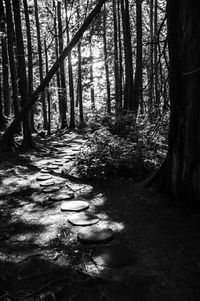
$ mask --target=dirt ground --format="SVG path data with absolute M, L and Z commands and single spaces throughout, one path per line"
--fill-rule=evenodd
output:
M 125 178 L 108 179 L 103 181 L 85 181 L 68 175 L 72 161 L 84 144 L 85 138 L 76 134 L 67 134 L 61 137 L 52 137 L 48 139 L 42 138 L 43 150 L 29 153 L 6 153 L 0 155 L 0 294 L 0 300 L 76 300 L 96 301 L 100 300 L 127 301 L 200 301 L 200 211 L 196 208 L 183 208 L 172 206 L 174 201 L 155 192 L 152 187 L 146 187 L 141 183 L 135 183 L 133 179 Z M 64 165 L 57 170 L 51 173 L 57 185 L 62 189 L 70 189 L 74 191 L 76 199 L 86 200 L 89 204 L 88 212 L 98 215 L 101 224 L 111 228 L 114 232 L 113 240 L 102 245 L 106 246 L 119 245 L 125 249 L 132 248 L 133 257 L 129 264 L 122 267 L 108 267 L 97 265 L 92 258 L 91 251 L 102 246 L 93 244 L 84 244 L 77 239 L 77 233 L 81 227 L 71 225 L 67 219 L 71 213 L 61 212 L 60 207 L 62 202 L 49 201 L 49 195 L 41 191 L 40 183 L 35 179 L 40 173 L 40 169 L 45 167 L 55 159 L 63 159 Z

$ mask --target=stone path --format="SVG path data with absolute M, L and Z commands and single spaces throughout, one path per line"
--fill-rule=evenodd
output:
M 42 163 L 40 174 L 35 177 L 40 186 L 37 195 L 41 202 L 48 203 L 48 201 L 60 202 L 60 209 L 62 212 L 71 213 L 67 217 L 68 222 L 75 227 L 78 226 L 82 228 L 77 233 L 77 239 L 82 243 L 92 244 L 93 246 L 92 258 L 96 265 L 102 265 L 110 267 L 117 267 L 127 265 L 133 261 L 133 252 L 124 245 L 109 245 L 105 247 L 99 248 L 99 244 L 111 241 L 116 235 L 111 228 L 105 226 L 101 221 L 100 217 L 88 211 L 90 207 L 91 199 L 89 204 L 81 197 L 81 193 L 77 198 L 75 191 L 70 186 L 74 187 L 74 184 L 63 181 L 59 181 L 59 175 L 61 175 L 67 164 L 72 161 L 80 151 L 82 142 L 81 139 L 77 145 L 76 141 L 67 145 L 58 142 L 52 143 L 54 147 L 60 148 L 54 154 L 54 160 Z M 82 191 L 82 195 L 87 194 L 87 191 Z M 97 243 L 98 248 L 93 247 Z M 44 193 L 46 194 L 44 198 Z

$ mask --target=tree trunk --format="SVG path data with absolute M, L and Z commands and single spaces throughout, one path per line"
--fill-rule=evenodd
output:
M 23 0 L 24 8 L 25 19 L 26 25 L 27 40 L 28 52 L 28 97 L 29 99 L 32 95 L 33 91 L 33 61 L 32 50 L 32 46 L 31 33 L 29 16 L 28 9 L 27 0 Z M 32 108 L 30 112 L 30 123 L 31 133 L 36 132 L 34 125 L 34 108 Z
M 67 127 L 67 120 L 66 116 L 67 108 L 67 95 L 66 90 L 65 71 L 65 67 L 64 62 L 63 62 L 60 67 L 60 87 L 61 91 L 60 92 L 61 102 L 60 106 L 61 104 L 61 129 L 63 129 Z M 59 45 L 59 53 L 61 56 L 61 54 L 63 50 L 63 34 L 61 12 L 61 2 L 58 1 L 57 4 L 57 11 L 58 27 Z
M 157 182 L 162 191 L 170 194 L 176 198 L 181 200 L 181 202 L 186 201 L 188 205 L 195 201 L 200 202 L 200 188 L 199 184 L 200 178 L 200 141 L 199 137 L 200 121 L 200 91 L 199 87 L 200 77 L 200 33 L 199 10 L 199 3 L 193 1 L 181 0 L 168 0 L 167 14 L 168 18 L 168 37 L 170 65 L 170 99 L 171 111 L 169 137 L 169 149 L 167 157 L 163 165 L 154 180 Z
M 18 94 L 17 77 L 17 68 L 15 59 L 14 42 L 14 28 L 12 12 L 11 8 L 11 4 L 9 0 L 7 1 L 5 1 L 6 9 L 7 30 L 8 45 L 8 49 L 10 68 L 11 79 L 12 89 L 12 93 L 14 112 L 14 113 L 16 117 L 19 112 Z M 20 132 L 20 126 L 19 129 L 18 128 L 17 132 Z
M 103 33 L 104 51 L 104 61 L 105 67 L 106 83 L 107 97 L 106 101 L 107 105 L 107 113 L 110 114 L 111 112 L 111 105 L 110 88 L 109 70 L 108 61 L 107 45 L 106 28 L 106 16 L 107 14 L 106 5 L 104 5 L 104 9 L 103 24 Z
M 21 98 L 21 106 L 24 107 L 28 102 L 28 91 L 26 73 L 26 67 L 25 58 L 24 47 L 22 31 L 21 21 L 20 8 L 20 4 L 19 0 L 13 0 L 13 5 L 14 17 L 16 33 L 16 45 L 17 55 L 18 69 L 17 67 L 19 82 L 19 90 Z M 31 135 L 29 121 L 29 114 L 27 114 L 23 119 L 23 139 L 22 146 L 26 148 L 32 148 L 33 146 L 32 136 Z
M 3 130 L 5 130 L 6 124 L 5 118 L 3 114 L 2 98 L 2 85 L 1 76 L 0 79 L 0 128 L 1 132 Z
M 40 29 L 40 25 L 38 13 L 38 7 L 37 0 L 34 0 L 35 16 L 36 25 L 37 37 L 38 54 L 39 60 L 39 65 L 40 83 L 41 83 L 43 79 L 43 64 L 42 51 L 41 38 Z M 42 104 L 43 116 L 43 126 L 46 131 L 47 127 L 47 114 L 45 98 L 45 94 L 43 92 L 41 95 Z
M 117 0 L 117 4 L 118 22 L 118 32 L 119 50 L 119 84 L 118 82 L 119 90 L 119 107 L 120 113 L 122 110 L 122 90 L 123 72 L 123 66 L 122 49 L 122 45 L 121 26 L 121 22 L 120 5 L 120 1 L 122 0 Z
M 50 98 L 49 87 L 49 83 L 47 86 L 46 92 L 47 96 L 48 112 L 48 127 L 47 132 L 48 130 L 48 135 L 52 134 L 51 133 L 51 105 Z M 49 69 L 48 56 L 48 52 L 46 42 L 46 40 L 44 40 L 45 55 L 46 71 L 46 76 L 48 73 Z
M 138 108 L 140 104 L 141 115 L 142 114 L 144 113 L 143 102 L 143 87 L 142 62 L 142 1 L 144 0 L 136 0 L 136 29 L 137 43 L 136 62 L 135 80 L 134 83 L 134 94 L 135 108 L 135 112 L 138 112 Z
M 1 37 L 2 55 L 3 83 L 3 92 L 4 108 L 4 112 L 5 116 L 9 117 L 10 115 L 10 98 L 9 79 L 9 72 L 8 53 L 7 45 L 6 34 L 5 24 L 6 20 L 4 10 L 4 8 L 2 0 L 0 0 L 0 20 L 2 20 L 0 23 L 0 31 L 3 33 Z
M 115 107 L 116 117 L 119 113 L 120 108 L 119 97 L 119 77 L 118 52 L 118 30 L 117 13 L 116 4 L 116 0 L 114 0 L 112 1 L 113 9 L 113 16 L 114 34 L 114 72 L 115 90 Z
M 92 45 L 92 41 L 93 25 L 90 31 L 89 38 L 89 45 L 90 61 L 90 84 L 91 100 L 91 108 L 94 109 L 95 109 L 95 104 L 94 87 L 94 83 L 93 66 L 93 54 Z
M 137 108 L 138 106 L 133 97 L 133 90 L 134 92 L 133 83 L 133 73 L 132 52 L 131 36 L 130 27 L 129 7 L 129 3 L 128 0 L 122 0 L 121 2 L 122 18 L 123 32 L 124 38 L 124 42 L 125 62 L 125 77 L 124 98 L 124 110 L 130 110 L 134 111 L 135 115 L 137 115 Z
M 76 128 L 75 127 L 75 109 L 74 92 L 74 86 L 73 73 L 72 64 L 71 51 L 68 55 L 68 70 L 69 82 L 69 86 L 70 104 L 70 123 L 69 127 L 72 129 Z M 67 15 L 68 10 L 67 8 L 67 4 L 65 1 L 66 19 L 66 25 L 67 43 L 71 42 L 70 41 L 69 25 L 69 21 Z
M 90 13 L 80 28 L 76 33 L 70 42 L 64 50 L 60 56 L 53 65 L 46 76 L 38 87 L 33 93 L 31 100 L 29 100 L 9 126 L 3 135 L 1 139 L 1 144 L 4 148 L 6 147 L 10 147 L 10 143 L 13 139 L 13 137 L 16 128 L 33 105 L 37 100 L 40 93 L 44 91 L 45 87 L 46 87 L 61 65 L 68 54 L 78 42 L 93 20 L 100 12 L 102 7 L 106 0 L 99 0 L 99 1 L 92 11 Z
M 155 107 L 156 115 L 159 116 L 160 114 L 160 97 L 158 81 L 158 22 L 157 18 L 158 10 L 158 4 L 157 0 L 155 0 L 154 9 L 154 46 L 154 69 L 155 87 Z

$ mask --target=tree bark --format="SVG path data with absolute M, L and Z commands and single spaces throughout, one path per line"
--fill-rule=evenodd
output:
M 110 87 L 109 70 L 108 60 L 107 45 L 107 40 L 106 33 L 107 35 L 106 25 L 107 27 L 106 20 L 107 19 L 106 16 L 107 14 L 106 5 L 104 5 L 104 9 L 103 24 L 103 33 L 104 51 L 104 63 L 105 67 L 106 83 L 107 99 L 106 98 L 107 109 L 107 113 L 110 114 L 111 112 L 111 104 Z
M 115 111 L 117 117 L 118 115 L 120 110 L 119 93 L 119 71 L 118 48 L 118 28 L 117 15 L 116 0 L 114 0 L 112 1 L 113 9 L 113 17 L 114 35 L 114 72 L 115 90 Z
M 181 199 L 181 205 L 185 200 L 188 205 L 195 201 L 200 202 L 200 188 L 199 184 L 200 178 L 200 141 L 199 137 L 200 123 L 200 91 L 199 87 L 200 77 L 200 33 L 199 10 L 199 5 L 196 1 L 178 0 L 168 0 L 167 12 L 168 20 L 168 37 L 170 65 L 170 78 L 169 82 L 170 88 L 170 105 L 171 109 L 169 139 L 169 148 L 167 157 L 163 165 L 157 175 L 154 179 L 160 189 L 166 193 L 170 194 L 177 199 Z
M 37 0 L 34 0 L 35 16 L 36 25 L 37 37 L 38 54 L 39 60 L 39 65 L 40 83 L 41 83 L 43 79 L 43 64 L 42 51 L 41 38 L 40 29 L 40 25 L 38 13 L 38 7 Z M 42 103 L 43 117 L 43 126 L 46 131 L 47 127 L 47 114 L 45 98 L 45 94 L 42 93 L 41 96 Z
M 15 54 L 14 47 L 14 38 L 15 40 L 14 33 L 14 28 L 12 12 L 11 8 L 11 4 L 9 0 L 5 2 L 6 11 L 7 29 L 8 48 L 10 71 L 11 76 L 12 94 L 13 101 L 14 113 L 16 117 L 19 112 L 18 94 L 17 77 L 17 70 Z M 20 132 L 20 126 L 19 128 L 17 132 Z
M 1 37 L 2 58 L 2 62 L 3 84 L 3 96 L 4 108 L 4 112 L 5 116 L 9 117 L 10 115 L 10 98 L 9 79 L 9 69 L 8 56 L 8 52 L 6 36 L 6 31 L 5 24 L 6 20 L 5 16 L 3 3 L 2 0 L 0 0 L 0 20 L 2 20 L 0 23 L 0 31 L 3 33 Z
M 21 19 L 20 8 L 20 4 L 19 0 L 13 0 L 13 5 L 14 17 L 16 33 L 16 45 L 17 55 L 18 69 L 17 67 L 19 82 L 19 90 L 21 98 L 21 103 L 22 109 L 28 102 L 28 91 L 26 73 L 26 69 L 25 56 L 23 39 L 22 30 Z M 33 147 L 33 143 L 31 134 L 30 129 L 29 118 L 29 114 L 25 115 L 27 116 L 23 116 L 23 139 L 22 146 L 26 148 L 30 148 Z
M 33 93 L 32 97 L 26 104 L 19 113 L 2 136 L 1 142 L 4 147 L 8 147 L 10 146 L 10 142 L 12 141 L 16 126 L 20 123 L 26 114 L 37 100 L 40 93 L 44 91 L 45 88 L 60 67 L 64 60 L 68 54 L 78 42 L 93 20 L 96 16 L 96 15 L 100 13 L 102 7 L 106 0 L 99 0 L 99 1 L 92 11 L 90 13 L 82 25 L 71 40 L 70 42 L 56 61 L 51 68 L 46 76 L 41 83 Z

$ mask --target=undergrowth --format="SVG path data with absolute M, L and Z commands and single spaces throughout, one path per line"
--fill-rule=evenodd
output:
M 137 125 L 133 125 L 133 115 L 129 114 L 128 115 L 119 117 L 117 120 L 113 121 L 109 116 L 104 116 L 101 120 L 93 118 L 93 123 L 90 124 L 92 129 L 87 142 L 75 162 L 76 169 L 79 174 L 84 177 L 94 177 L 125 176 L 139 179 L 146 176 L 161 164 L 166 154 L 167 136 L 167 118 L 162 120 L 162 127 L 158 126 L 159 124 L 158 120 L 152 124 L 143 120 L 138 120 Z

